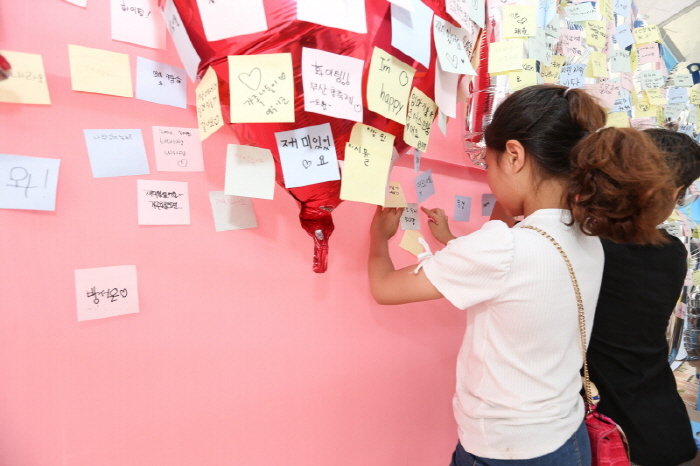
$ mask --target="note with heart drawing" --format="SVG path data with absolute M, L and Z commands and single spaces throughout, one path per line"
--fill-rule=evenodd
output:
M 330 124 L 325 124 L 301 128 L 294 130 L 275 133 L 286 188 L 292 188 L 330 181 L 339 180 L 340 176 L 335 145 Z
M 435 15 L 433 21 L 434 40 L 441 67 L 444 71 L 452 73 L 462 74 L 477 75 L 470 61 L 464 45 L 466 31 L 462 28 L 456 27 L 443 19 Z

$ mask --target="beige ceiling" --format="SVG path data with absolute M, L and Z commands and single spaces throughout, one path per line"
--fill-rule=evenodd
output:
M 700 0 L 634 0 L 638 8 L 640 17 L 644 17 L 651 24 L 656 24 L 660 26 L 667 46 L 674 54 L 679 61 L 686 61 L 700 63 L 700 34 L 696 31 L 700 23 Z

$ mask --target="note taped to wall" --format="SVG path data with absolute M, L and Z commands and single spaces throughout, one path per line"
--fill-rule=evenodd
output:
M 118 176 L 142 175 L 150 173 L 145 147 L 140 129 L 85 129 L 84 134 L 93 175 L 96 178 Z
M 270 150 L 263 148 L 241 145 L 229 144 L 227 148 L 224 192 L 228 195 L 232 195 L 272 200 L 274 196 L 275 178 L 275 166 L 273 156 Z
M 455 195 L 455 206 L 454 221 L 462 221 L 467 222 L 470 220 L 471 202 L 471 197 L 465 196 Z
M 220 104 L 218 78 L 213 68 L 209 67 L 198 85 L 196 89 L 196 102 L 198 126 L 201 140 L 204 140 L 224 125 Z
M 138 179 L 137 184 L 138 225 L 183 225 L 190 224 L 190 211 L 188 189 L 188 182 L 153 180 L 144 180 Z
M 488 73 L 495 74 L 522 69 L 524 42 L 520 39 L 513 39 L 513 40 L 494 42 L 490 44 L 489 50 Z
M 56 207 L 56 197 L 60 160 L 56 159 L 0 154 L 0 209 L 16 209 L 54 211 Z
M 228 57 L 230 93 L 231 98 L 230 107 L 231 112 L 230 119 L 232 123 L 269 122 L 295 122 L 294 103 L 294 77 L 292 65 L 292 57 L 290 53 L 278 53 L 261 55 L 241 55 Z
M 267 22 L 264 8 L 263 0 L 225 1 L 197 0 L 197 6 L 207 40 L 211 42 L 247 34 L 250 34 L 267 30 Z
M 340 176 L 334 140 L 330 124 L 325 122 L 324 124 L 306 127 L 293 130 L 275 133 L 286 188 L 293 188 L 330 181 L 339 180 Z
M 173 0 L 166 0 L 163 12 L 163 16 L 166 22 L 166 25 L 171 35 L 172 39 L 181 61 L 191 81 L 195 82 L 199 65 L 201 60 L 193 46 L 186 29 Z
M 506 38 L 522 37 L 535 36 L 537 20 L 537 5 L 503 5 L 503 23 L 501 37 Z
M 132 265 L 117 266 L 74 270 L 77 306 L 77 321 L 85 321 L 135 313 L 139 312 L 136 266 Z
M 400 226 L 402 230 L 419 230 L 420 226 L 419 207 L 417 203 L 407 203 L 406 209 L 404 207 L 400 221 Z
M 126 54 L 68 44 L 72 90 L 126 97 L 133 97 L 133 92 L 129 56 Z
M 157 170 L 162 171 L 186 172 L 195 171 L 204 171 L 202 146 L 198 129 L 194 128 L 186 128 L 153 126 L 153 136 Z
M 238 196 L 226 195 L 223 191 L 209 192 L 215 224 L 215 230 L 218 232 L 253 228 L 257 227 L 257 222 L 251 198 Z
M 437 106 L 434 101 L 417 88 L 415 86 L 410 94 L 409 105 L 406 124 L 404 128 L 404 141 L 411 146 L 421 151 L 426 151 L 433 122 L 437 112 Z
M 349 142 L 346 145 L 340 195 L 341 200 L 361 202 L 378 205 L 383 205 L 385 201 L 385 195 L 392 155 L 391 151 L 374 150 L 369 147 L 357 146 Z
M 9 74 L 9 78 L 0 82 L 0 102 L 27 104 L 51 104 L 48 86 L 43 64 L 42 55 L 0 50 L 0 54 L 4 56 L 10 63 L 12 67 Z
M 367 23 L 365 5 L 365 0 L 297 0 L 297 19 L 314 23 L 330 27 L 333 27 L 358 33 L 367 33 Z
M 378 47 L 374 47 L 369 72 L 366 92 L 369 109 L 385 117 L 403 124 L 406 124 L 407 104 L 415 71 L 416 70 Z
M 187 108 L 187 81 L 185 77 L 185 70 L 174 66 L 146 59 L 142 57 L 137 57 L 137 83 L 136 98 L 155 103 L 183 108 Z
M 166 49 L 165 23 L 159 9 L 157 0 L 111 0 L 111 32 L 113 40 L 126 42 L 156 49 Z
M 476 73 L 470 61 L 465 45 L 466 30 L 460 27 L 457 27 L 436 15 L 433 17 L 433 37 L 441 67 L 444 71 L 453 73 L 475 75 Z
M 381 152 L 390 152 L 391 154 L 394 145 L 395 137 L 393 134 L 387 133 L 370 126 L 360 123 L 356 123 L 353 127 L 349 140 L 349 142 L 356 146 L 369 147 L 372 151 Z
M 431 30 L 433 14 L 432 10 L 420 0 L 410 0 L 409 3 L 413 6 L 409 9 L 393 4 L 391 7 L 391 18 L 392 46 L 403 52 L 420 63 L 427 68 L 430 66 L 431 52 Z
M 432 177 L 432 171 L 429 169 L 414 178 L 414 182 L 418 203 L 419 204 L 426 200 L 429 197 L 435 194 L 435 189 Z
M 407 203 L 403 191 L 402 187 L 400 183 L 396 181 L 390 181 L 387 186 L 386 199 L 383 207 L 392 208 L 403 208 L 407 207 Z
M 417 230 L 405 230 L 399 245 L 399 247 L 417 256 L 425 251 L 424 247 L 418 240 L 418 238 L 423 238 L 423 235 Z

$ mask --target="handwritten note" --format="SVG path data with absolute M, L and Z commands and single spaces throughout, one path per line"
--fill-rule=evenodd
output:
M 446 0 L 445 5 L 447 13 L 464 28 L 468 28 L 471 22 L 473 23 L 467 6 L 468 0 Z
M 407 203 L 400 183 L 396 181 L 390 181 L 387 186 L 386 197 L 384 207 L 391 208 L 403 208 L 407 207 Z
M 608 114 L 606 125 L 607 127 L 630 128 L 630 120 L 628 114 L 625 112 L 617 112 Z
M 213 191 L 209 193 L 210 202 L 212 206 L 213 215 L 215 223 L 215 230 L 218 232 L 253 228 L 257 227 L 257 222 L 251 198 L 230 195 L 226 195 L 223 191 Z
M 425 251 L 424 247 L 418 240 L 418 238 L 423 238 L 423 236 L 419 231 L 415 230 L 405 230 L 401 240 L 399 244 L 399 247 L 417 256 Z
M 650 104 L 655 106 L 664 105 L 668 103 L 664 93 L 662 89 L 656 88 L 645 89 L 645 95 L 646 93 L 647 100 Z
M 651 105 L 648 101 L 644 100 L 638 102 L 635 106 L 634 111 L 634 115 L 637 119 L 641 118 L 654 117 L 657 115 L 657 107 Z
M 415 69 L 406 64 L 376 46 L 373 51 L 369 72 L 367 86 L 367 97 L 369 109 L 385 117 L 403 124 L 406 123 L 407 104 Z
M 158 0 L 111 0 L 111 32 L 113 40 L 131 43 L 156 49 L 166 49 L 165 24 L 162 15 L 158 8 Z
M 639 45 L 646 44 L 652 42 L 662 42 L 661 34 L 657 25 L 653 24 L 645 27 L 634 28 L 633 32 L 635 43 Z
M 631 95 L 630 92 L 624 89 L 620 89 L 617 99 L 615 99 L 614 104 L 610 109 L 610 113 L 622 112 L 629 113 L 632 109 Z M 610 82 L 600 83 L 601 84 L 607 84 Z
M 0 54 L 4 56 L 10 63 L 12 67 L 9 74 L 9 78 L 0 82 L 0 102 L 27 104 L 51 104 L 43 63 L 42 56 L 37 54 L 33 54 L 0 50 Z
M 387 151 L 378 150 L 374 148 L 359 146 L 347 142 L 345 152 L 343 174 L 341 185 L 340 199 L 368 203 L 378 205 L 383 205 L 385 201 L 386 186 L 387 186 L 392 154 L 391 150 Z
M 191 81 L 195 82 L 198 69 L 201 59 L 193 46 L 186 29 L 173 0 L 166 0 L 163 12 L 163 16 L 181 61 Z
M 561 70 L 559 80 L 559 84 L 565 86 L 573 88 L 581 88 L 585 86 L 585 73 L 587 66 L 580 64 L 573 64 L 569 65 L 564 65 Z
M 471 202 L 471 197 L 456 195 L 455 198 L 454 221 L 460 221 L 467 222 L 470 220 Z
M 432 173 L 430 169 L 415 177 L 414 181 L 418 202 L 420 204 L 435 193 L 435 189 L 432 177 Z
M 537 5 L 503 5 L 503 21 L 501 37 L 505 38 L 522 37 L 535 36 L 537 21 Z
M 581 40 L 581 30 L 571 30 L 567 29 L 562 31 L 559 46 L 560 54 L 567 57 L 572 57 L 583 56 L 583 50 Z
M 657 63 L 661 61 L 659 50 L 659 45 L 656 43 L 649 44 L 637 47 L 638 58 L 640 64 Z
M 480 28 L 485 28 L 485 19 L 486 15 L 485 12 L 486 8 L 485 4 L 485 0 L 466 0 L 468 14 L 471 20 L 475 22 Z
M 227 1 L 197 0 L 197 5 L 207 40 L 211 42 L 237 36 L 259 32 L 267 30 L 267 23 L 263 4 L 263 0 Z
M 137 277 L 136 266 L 132 265 L 117 266 L 74 270 L 77 305 L 77 321 L 85 321 L 135 313 L 139 312 Z
M 682 113 L 686 107 L 685 103 L 672 103 L 668 102 L 664 108 L 664 118 L 671 120 L 676 120 L 680 119 Z
M 564 56 L 557 55 L 553 55 L 551 61 L 552 65 L 548 67 L 546 66 L 541 66 L 541 75 L 545 83 L 554 84 L 558 84 L 561 71 L 566 59 Z
M 275 183 L 275 165 L 271 150 L 249 146 L 230 144 L 227 147 L 224 193 L 229 195 L 273 200 Z
M 309 185 L 328 181 L 339 180 L 340 176 L 334 142 L 330 124 L 325 124 L 307 127 L 289 131 L 275 133 L 286 188 L 292 188 Z
M 417 203 L 407 203 L 407 205 L 404 209 L 401 216 L 400 222 L 400 226 L 402 230 L 419 230 L 420 228 L 419 208 Z
M 667 99 L 669 104 L 682 103 L 689 102 L 688 89 L 684 88 L 671 87 L 667 89 Z
M 700 105 L 700 89 L 694 88 L 690 90 L 689 99 L 691 104 L 696 105 Z
M 640 72 L 640 82 L 643 90 L 655 89 L 663 87 L 665 83 L 665 79 L 660 70 L 646 70 Z
M 291 54 L 286 53 L 259 55 L 241 55 L 228 57 L 230 93 L 231 99 L 230 106 L 232 123 L 265 122 L 294 122 L 295 118 L 294 109 L 294 84 Z
M 590 2 L 586 2 L 563 7 L 567 18 L 571 21 L 575 22 L 579 22 L 595 20 L 599 20 L 599 14 L 596 10 L 594 3 Z
M 609 77 L 607 62 L 607 57 L 604 53 L 596 51 L 591 51 L 590 53 L 588 70 L 590 71 L 592 77 Z
M 490 44 L 489 51 L 488 72 L 491 74 L 500 73 L 522 69 L 523 51 L 524 45 L 523 41 L 519 39 L 506 41 L 494 42 Z
M 356 58 L 344 56 L 320 50 L 308 48 L 302 48 L 302 78 L 303 82 L 305 111 L 356 121 L 362 121 L 363 117 L 362 90 L 362 77 L 364 61 Z
M 136 98 L 155 103 L 183 108 L 187 108 L 187 100 L 185 72 L 184 69 L 176 67 L 139 57 L 137 57 L 137 85 Z
M 594 46 L 599 48 L 603 48 L 606 44 L 607 36 L 607 23 L 604 21 L 586 21 L 585 25 L 586 33 L 586 43 L 590 46 Z
M 202 146 L 198 129 L 194 128 L 186 128 L 153 126 L 153 137 L 157 169 L 159 171 L 185 172 L 196 171 L 204 171 Z
M 673 84 L 678 87 L 692 87 L 694 84 L 692 75 L 688 74 L 682 75 L 684 74 L 678 74 L 673 77 Z
M 297 0 L 297 19 L 326 26 L 333 27 L 359 33 L 367 33 L 367 21 L 364 0 Z
M 188 189 L 188 182 L 153 180 L 137 180 L 138 225 L 179 225 L 190 224 L 190 211 Z
M 56 197 L 60 160 L 54 159 L 14 155 L 0 154 L 0 209 L 13 209 L 34 210 L 55 211 L 56 203 Z
M 133 93 L 129 60 L 129 56 L 125 54 L 68 44 L 72 90 L 127 97 L 133 97 Z
M 591 85 L 587 85 L 586 88 L 591 94 L 599 99 L 600 103 L 603 107 L 610 108 L 614 107 L 619 93 L 620 93 L 620 82 L 605 81 L 607 82 L 601 82 Z
M 394 4 L 391 5 L 391 16 L 392 46 L 403 52 L 420 63 L 427 68 L 430 66 L 431 50 L 431 28 L 433 16 L 433 11 L 420 0 L 412 0 L 412 9 L 406 9 Z
M 145 147 L 140 129 L 85 129 L 84 133 L 93 176 L 95 178 L 119 176 L 144 175 L 150 173 Z
M 417 88 L 414 87 L 410 95 L 407 121 L 404 130 L 404 141 L 411 146 L 421 151 L 426 151 L 432 124 L 437 112 L 437 106 L 434 101 Z
M 484 193 L 481 199 L 482 213 L 481 211 L 482 216 L 491 216 L 496 200 L 495 196 L 491 193 Z
M 614 0 L 613 6 L 615 14 L 619 15 L 626 18 L 629 17 L 629 13 L 631 0 Z
M 612 35 L 615 41 L 621 49 L 626 49 L 634 43 L 634 37 L 630 28 L 628 24 L 623 24 L 619 26 L 618 25 L 616 34 Z
M 201 140 L 204 140 L 224 125 L 220 104 L 218 78 L 213 68 L 209 67 L 198 85 L 196 89 L 196 103 L 198 126 Z
M 523 69 L 520 71 L 514 71 L 509 73 L 509 90 L 513 92 L 532 85 L 537 85 L 539 82 L 539 74 L 537 71 L 537 64 L 536 60 L 528 59 L 523 61 Z
M 453 73 L 475 75 L 476 73 L 470 62 L 467 52 L 464 46 L 465 30 L 454 26 L 438 16 L 434 16 L 433 21 L 433 28 L 434 40 L 441 67 L 444 71 Z
M 611 72 L 631 72 L 630 52 L 628 51 L 615 50 L 611 52 L 610 59 L 610 68 Z

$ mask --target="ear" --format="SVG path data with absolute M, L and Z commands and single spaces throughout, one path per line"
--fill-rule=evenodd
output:
M 526 151 L 522 144 L 516 140 L 508 140 L 505 146 L 505 150 L 501 159 L 501 163 L 505 162 L 505 166 L 509 168 L 513 174 L 520 172 L 525 167 Z

